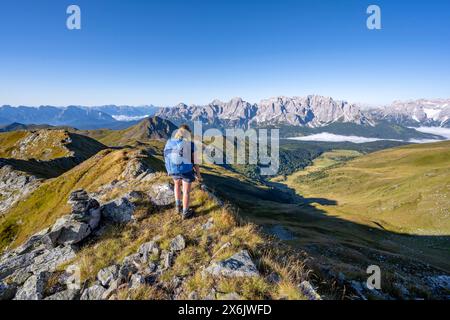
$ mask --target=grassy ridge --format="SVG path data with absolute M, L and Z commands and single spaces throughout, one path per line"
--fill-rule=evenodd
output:
M 415 145 L 377 152 L 357 159 L 337 168 L 321 167 L 319 161 L 306 171 L 295 174 L 287 179 L 287 184 L 305 197 L 324 197 L 335 201 L 338 205 L 317 206 L 330 214 L 360 223 L 381 227 L 387 230 L 404 233 L 426 235 L 450 235 L 450 141 L 425 145 Z

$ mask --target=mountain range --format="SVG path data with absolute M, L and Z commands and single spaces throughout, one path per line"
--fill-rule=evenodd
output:
M 304 97 L 285 97 L 281 96 L 263 100 L 258 103 L 252 103 L 245 101 L 241 98 L 234 98 L 228 102 L 215 100 L 206 105 L 188 105 L 181 103 L 173 107 L 137 106 L 119 106 L 111 105 L 94 107 L 76 106 L 59 107 L 49 106 L 31 107 L 21 106 L 17 107 L 7 106 L 0 106 L 0 125 L 6 126 L 14 123 L 39 125 L 43 124 L 55 126 L 68 126 L 80 129 L 125 129 L 135 124 L 142 119 L 156 114 L 177 124 L 184 122 L 201 121 L 206 125 L 220 127 L 238 127 L 243 128 L 265 126 L 291 126 L 301 128 L 320 128 L 339 123 L 354 124 L 365 127 L 373 127 L 382 122 L 408 127 L 432 126 L 450 128 L 450 99 L 444 99 L 404 101 L 397 101 L 388 106 L 367 109 L 361 105 L 335 100 L 330 97 L 311 95 Z

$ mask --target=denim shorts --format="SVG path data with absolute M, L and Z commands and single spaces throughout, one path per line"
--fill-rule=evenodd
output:
M 194 172 L 193 171 L 191 172 L 175 175 L 171 175 L 171 177 L 175 180 L 183 180 L 184 182 L 191 183 L 195 181 L 196 179 Z

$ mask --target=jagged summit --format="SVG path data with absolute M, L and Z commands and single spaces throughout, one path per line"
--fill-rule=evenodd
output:
M 316 127 L 323 126 L 336 122 L 354 123 L 362 125 L 373 125 L 373 121 L 360 110 L 358 106 L 341 101 L 335 101 L 330 97 L 326 97 L 315 95 L 311 95 L 306 97 L 275 97 L 264 100 L 257 104 L 252 104 L 238 97 L 232 99 L 228 102 L 224 102 L 216 100 L 205 106 L 188 106 L 184 105 L 171 108 L 163 108 L 157 115 L 168 119 L 172 119 L 179 122 L 186 121 L 201 121 L 205 123 L 226 126 L 234 126 L 243 127 L 263 125 L 286 125 Z

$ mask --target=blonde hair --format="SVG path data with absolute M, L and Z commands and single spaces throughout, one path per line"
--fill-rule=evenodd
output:
M 176 130 L 174 134 L 174 138 L 177 139 L 191 140 L 191 130 L 189 126 L 185 124 L 183 124 Z

